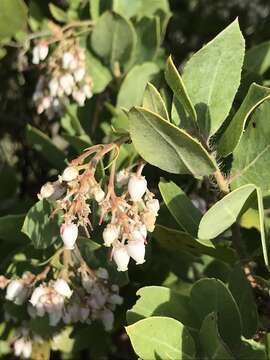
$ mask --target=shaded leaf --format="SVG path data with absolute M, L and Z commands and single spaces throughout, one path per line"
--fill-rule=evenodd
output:
M 258 323 L 258 317 L 257 308 L 254 297 L 252 289 L 243 270 L 241 266 L 237 265 L 233 270 L 230 277 L 229 284 L 229 288 L 238 306 L 241 315 L 242 333 L 246 338 L 252 338 L 257 331 Z
M 49 3 L 49 9 L 53 18 L 59 22 L 65 23 L 68 20 L 67 13 L 63 10 L 52 3 Z
M 236 358 L 231 354 L 229 349 L 224 342 L 221 337 L 218 330 L 217 321 L 217 315 L 213 312 L 206 316 L 206 317 L 203 321 L 202 326 L 199 333 L 199 338 L 202 349 L 209 359 L 214 360 L 232 360 Z
M 156 225 L 154 233 L 154 236 L 158 241 L 161 247 L 173 253 L 180 253 L 184 252 L 199 256 L 205 254 L 213 257 L 223 261 L 230 264 L 234 262 L 236 258 L 235 252 L 231 249 L 220 246 L 218 246 L 215 248 L 208 246 L 210 242 L 205 242 L 206 245 L 185 232 L 179 231 L 165 227 L 160 225 Z
M 86 53 L 86 57 L 87 71 L 93 82 L 93 93 L 99 93 L 103 91 L 111 81 L 112 79 L 112 74 L 108 68 L 102 64 L 103 63 L 88 50 Z
M 197 236 L 199 224 L 202 217 L 201 213 L 193 204 L 182 189 L 172 182 L 168 182 L 161 180 L 159 184 L 159 189 L 165 203 L 172 215 L 182 228 L 193 236 Z
M 22 226 L 25 218 L 25 215 L 8 215 L 0 217 L 0 237 L 2 240 L 6 240 L 10 242 L 24 241 L 28 239 L 27 238 L 21 231 Z
M 164 102 L 160 94 L 156 88 L 150 83 L 149 82 L 146 86 L 143 99 L 143 108 L 144 108 L 150 111 L 159 115 L 164 119 L 169 121 L 169 116 Z
M 38 129 L 28 124 L 26 130 L 26 137 L 28 142 L 38 151 L 39 151 L 46 160 L 57 169 L 63 169 L 65 165 L 65 156 L 63 152 L 53 143 L 49 137 Z
M 126 330 L 136 354 L 143 359 L 151 360 L 162 359 L 171 359 L 176 360 L 195 359 L 195 345 L 193 340 L 189 333 L 180 322 L 174 319 L 166 317 L 151 317 L 139 321 L 132 325 L 126 327 Z
M 159 116 L 149 111 L 142 108 L 136 107 L 129 112 L 129 127 L 131 138 L 136 149 L 143 158 L 148 162 L 164 170 L 172 173 L 183 174 L 191 173 L 195 176 L 208 175 L 216 171 L 217 167 L 214 160 L 209 156 L 207 152 L 199 142 L 184 131 L 167 122 Z M 153 151 L 157 149 L 160 151 Z
M 133 106 L 142 104 L 142 101 L 144 92 L 147 82 L 151 80 L 153 76 L 159 72 L 159 68 L 155 63 L 148 62 L 141 65 L 137 65 L 132 68 L 126 76 L 120 88 L 117 98 L 117 107 L 121 107 L 129 109 Z
M 246 52 L 244 64 L 244 69 L 249 71 L 249 72 L 258 74 L 262 75 L 267 71 L 270 66 L 270 41 L 267 41 L 253 47 Z
M 236 20 L 224 30 L 215 38 L 191 57 L 184 69 L 183 76 L 183 81 L 186 87 L 192 102 L 195 106 L 198 118 L 198 123 L 201 130 L 205 135 L 212 135 L 219 129 L 229 112 L 235 95 L 240 83 L 241 74 L 241 70 L 244 58 L 244 40 L 238 25 L 238 21 Z
M 52 219 L 50 216 L 54 208 L 45 200 L 41 200 L 31 207 L 25 218 L 22 229 L 21 231 L 28 236 L 31 240 L 35 248 L 40 249 L 45 249 L 54 243 L 58 239 L 60 239 L 60 226 L 61 222 L 60 217 L 56 216 Z
M 234 116 L 229 125 L 226 129 L 218 143 L 218 151 L 222 156 L 226 156 L 233 152 L 239 143 L 244 132 L 247 121 L 249 117 L 256 108 L 258 106 L 264 101 L 270 97 L 270 89 L 253 83 L 250 87 L 248 92 L 244 100 L 236 114 Z
M 27 7 L 23 0 L 0 0 L 0 38 L 3 38 L 15 35 L 17 32 L 27 30 Z
M 172 90 L 176 99 L 182 104 L 184 108 L 191 117 L 195 123 L 197 120 L 197 114 L 188 94 L 182 79 L 173 62 L 171 57 L 169 57 L 166 64 L 165 73 L 165 78 L 168 84 Z
M 202 324 L 206 316 L 214 312 L 214 313 L 218 314 L 218 330 L 222 338 L 225 342 L 232 350 L 239 346 L 240 341 L 241 331 L 240 313 L 236 303 L 231 293 L 221 281 L 216 279 L 210 279 L 206 278 L 196 282 L 191 290 L 190 303 L 195 313 Z

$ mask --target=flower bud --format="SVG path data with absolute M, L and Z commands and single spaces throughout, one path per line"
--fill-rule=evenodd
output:
M 66 249 L 70 249 L 71 250 L 73 249 L 78 236 L 78 226 L 73 223 L 69 223 L 67 224 L 65 223 L 61 225 L 60 231 L 61 237 L 64 243 Z
M 106 331 L 111 331 L 113 327 L 114 319 L 114 315 L 112 311 L 108 309 L 105 309 L 101 312 L 100 317 Z
M 18 338 L 14 343 L 14 352 L 15 356 L 16 356 L 24 358 L 30 358 L 32 351 L 32 344 L 30 340 L 27 340 L 23 338 Z
M 34 289 L 34 290 L 30 299 L 30 303 L 34 306 L 35 306 L 39 303 L 40 297 L 46 294 L 48 290 L 48 289 L 41 285 Z
M 130 177 L 128 184 L 128 191 L 133 202 L 134 201 L 135 202 L 141 200 L 142 197 L 146 191 L 147 187 L 147 182 L 145 178 L 146 177 L 134 175 Z
M 114 294 L 110 296 L 109 301 L 112 304 L 117 305 L 121 305 L 123 303 L 123 299 L 120 295 L 116 294 Z
M 83 91 L 77 90 L 76 90 L 72 92 L 72 96 L 75 101 L 80 105 L 78 106 L 83 106 L 85 102 L 86 97 Z
M 89 99 L 90 98 L 93 96 L 92 90 L 90 85 L 88 84 L 87 84 L 83 86 L 83 89 L 82 89 L 85 96 L 85 97 Z
M 48 182 L 48 183 L 45 184 L 41 187 L 40 192 L 38 195 L 39 200 L 46 199 L 52 196 L 54 192 L 54 188 L 52 184 Z
M 76 167 L 70 166 L 63 171 L 62 178 L 62 180 L 68 182 L 75 180 L 78 177 L 79 173 L 78 169 Z
M 6 291 L 6 295 L 5 297 L 7 300 L 14 301 L 20 294 L 24 289 L 24 287 L 23 283 L 18 280 L 12 280 L 7 287 Z
M 9 282 L 9 281 L 5 276 L 1 275 L 0 276 L 0 288 L 1 290 L 5 289 Z
M 143 221 L 146 227 L 149 232 L 153 232 L 155 227 L 156 218 L 156 214 L 149 210 L 146 210 L 143 214 Z
M 145 242 L 130 240 L 126 246 L 127 250 L 129 256 L 135 260 L 137 265 L 142 264 L 145 262 L 145 247 L 144 243 Z
M 74 57 L 72 53 L 68 52 L 65 52 L 63 55 L 62 61 L 62 65 L 64 69 L 68 69 L 69 68 L 71 63 L 74 61 Z
M 52 96 L 56 96 L 58 91 L 59 85 L 58 80 L 56 78 L 52 78 L 49 83 L 48 85 L 51 97 Z
M 128 265 L 130 258 L 125 245 L 119 245 L 113 249 L 113 259 L 115 262 L 117 266 L 117 270 L 120 271 L 127 271 L 128 269 Z
M 101 279 L 106 280 L 108 280 L 109 276 L 108 272 L 105 268 L 99 267 L 95 272 L 96 276 Z
M 103 236 L 104 244 L 106 247 L 110 247 L 114 241 L 118 239 L 119 233 L 119 227 L 113 224 L 108 224 L 104 230 L 103 232 Z
M 127 184 L 129 179 L 130 175 L 129 171 L 127 169 L 123 169 L 119 171 L 116 176 L 116 181 L 119 186 L 123 186 Z
M 99 187 L 101 186 L 97 186 L 93 189 L 93 193 L 96 201 L 99 203 L 103 201 L 105 197 L 105 192 Z
M 146 202 L 146 207 L 151 211 L 157 215 L 158 212 L 160 208 L 159 201 L 156 199 L 151 199 Z
M 48 46 L 47 45 L 47 44 L 42 43 L 44 44 L 39 44 L 38 49 L 39 47 L 39 57 L 41 61 L 45 60 L 48 54 L 49 50 Z
M 143 225 L 139 227 L 134 229 L 130 232 L 130 239 L 133 241 L 140 241 L 144 243 L 146 239 L 147 233 L 145 225 Z
M 81 321 L 84 321 L 82 322 L 86 321 L 89 316 L 90 310 L 90 309 L 86 307 L 82 307 L 81 309 L 80 307 L 80 315 Z
M 73 292 L 70 288 L 67 282 L 63 279 L 58 279 L 54 284 L 54 289 L 61 295 L 65 297 L 70 298 Z
M 80 82 L 82 79 L 83 81 L 83 79 L 85 75 L 85 69 L 84 67 L 80 67 L 74 71 L 74 75 L 73 73 L 76 82 Z

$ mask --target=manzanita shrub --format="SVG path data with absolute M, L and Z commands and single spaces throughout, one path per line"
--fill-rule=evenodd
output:
M 245 43 L 237 19 L 191 57 L 180 70 L 162 43 L 171 14 L 167 1 L 85 1 L 75 0 L 49 4 L 36 1 L 0 0 L 0 34 L 2 65 L 13 53 L 12 68 L 23 91 L 26 86 L 25 109 L 31 115 L 24 127 L 24 141 L 13 144 L 9 135 L 1 139 L 2 156 L 0 237 L 1 269 L 0 284 L 0 357 L 14 355 L 20 358 L 47 359 L 55 357 L 65 359 L 141 359 L 145 360 L 216 359 L 269 359 L 270 323 L 269 243 L 270 147 L 270 92 L 268 76 L 270 42 L 265 42 L 245 52 Z M 16 155 L 16 148 L 26 146 L 30 161 Z M 28 184 L 28 191 L 18 192 L 21 185 Z

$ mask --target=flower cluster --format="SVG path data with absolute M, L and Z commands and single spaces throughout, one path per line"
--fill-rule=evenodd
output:
M 109 275 L 106 269 L 102 268 L 95 270 L 91 270 L 84 262 L 79 269 L 79 278 L 73 291 L 67 281 L 60 277 L 56 280 L 51 280 L 48 282 L 42 282 L 36 287 L 36 280 L 35 275 L 31 274 L 32 283 L 29 280 L 30 273 L 23 275 L 21 279 L 10 280 L 6 279 L 6 299 L 18 305 L 26 304 L 28 313 L 31 318 L 42 317 L 48 315 L 50 326 L 57 326 L 62 320 L 63 324 L 67 324 L 79 322 L 90 323 L 95 320 L 100 320 L 103 324 L 106 331 L 112 330 L 114 321 L 114 316 L 113 312 L 117 305 L 122 305 L 123 299 L 119 295 L 119 286 L 109 283 Z M 19 340 L 19 344 L 25 343 L 25 336 Z M 18 354 L 21 351 L 17 350 Z
M 86 99 L 92 97 L 92 83 L 91 79 L 87 74 L 85 50 L 80 47 L 77 38 L 71 38 L 59 43 L 58 45 L 54 45 L 54 50 L 52 50 L 48 61 L 41 66 L 42 74 L 39 79 L 33 96 L 33 100 L 36 106 L 38 114 L 45 112 L 50 119 L 57 113 L 61 112 L 64 104 L 69 96 L 81 106 L 83 106 Z M 32 62 L 37 65 L 47 58 L 49 51 L 49 46 L 43 41 L 34 46 Z
M 138 264 L 142 264 L 145 260 L 145 248 L 147 233 L 154 230 L 156 218 L 159 210 L 159 201 L 154 198 L 154 194 L 148 190 L 146 178 L 141 175 L 144 164 L 139 165 L 136 173 L 131 173 L 126 169 L 120 171 L 115 178 L 115 161 L 113 162 L 106 194 L 95 178 L 96 167 L 99 160 L 108 152 L 115 149 L 117 145 L 113 144 L 108 144 L 93 147 L 88 149 L 78 158 L 72 161 L 55 183 L 48 183 L 43 186 L 38 195 L 40 199 L 47 199 L 56 200 L 56 211 L 60 210 L 64 211 L 64 219 L 60 232 L 64 245 L 68 249 L 74 248 L 78 234 L 78 227 L 82 225 L 88 237 L 92 227 L 89 217 L 91 210 L 89 200 L 93 199 L 99 204 L 100 218 L 100 224 L 105 221 L 109 222 L 103 232 L 104 246 L 112 248 L 111 255 L 117 266 L 118 271 L 126 271 L 131 257 Z M 121 187 L 121 195 L 117 195 L 114 188 L 115 182 Z M 89 162 L 85 163 L 86 158 L 95 154 Z
M 16 339 L 13 341 L 13 345 L 14 355 L 21 358 L 30 358 L 30 357 L 32 353 L 32 343 L 31 338 L 30 338 L 28 329 L 24 328 L 18 328 L 16 332 L 14 338 Z

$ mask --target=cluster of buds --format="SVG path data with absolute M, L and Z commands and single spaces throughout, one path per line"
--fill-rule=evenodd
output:
M 33 100 L 36 106 L 38 114 L 45 112 L 50 119 L 56 114 L 61 112 L 64 104 L 70 96 L 77 102 L 79 106 L 83 106 L 86 99 L 92 97 L 92 83 L 91 78 L 87 75 L 86 58 L 84 50 L 80 46 L 77 38 L 71 38 L 59 43 L 58 45 L 54 45 L 54 49 L 51 54 L 47 62 L 40 65 L 43 72 L 39 79 L 33 96 Z M 43 41 L 34 46 L 32 62 L 37 65 L 47 58 L 49 51 L 48 45 Z
M 118 271 L 126 271 L 131 257 L 138 265 L 144 263 L 147 232 L 153 232 L 159 209 L 159 201 L 154 198 L 154 194 L 148 190 L 146 178 L 141 175 L 144 164 L 139 165 L 136 173 L 131 173 L 126 169 L 122 170 L 115 176 L 115 159 L 112 163 L 109 181 L 106 194 L 95 178 L 96 167 L 99 160 L 107 153 L 115 149 L 118 154 L 118 144 L 114 144 L 98 145 L 88 149 L 80 156 L 71 162 L 56 182 L 44 184 L 38 195 L 40 199 L 56 200 L 56 207 L 55 212 L 60 210 L 64 211 L 64 220 L 60 232 L 65 247 L 70 250 L 74 248 L 78 234 L 78 227 L 82 225 L 88 238 L 92 227 L 89 217 L 91 212 L 89 199 L 93 199 L 98 203 L 100 212 L 100 225 L 105 221 L 110 220 L 103 232 L 104 246 L 112 248 L 111 255 L 117 266 Z M 122 190 L 122 195 L 116 195 L 114 188 L 115 180 Z M 87 164 L 86 159 L 95 154 Z
M 60 277 L 56 280 L 51 280 L 48 282 L 43 282 L 39 285 L 35 286 L 37 278 L 33 274 L 27 273 L 20 279 L 9 280 L 5 278 L 5 283 L 6 293 L 6 299 L 18 305 L 26 304 L 28 313 L 30 318 L 34 318 L 48 316 L 50 326 L 57 326 L 61 321 L 65 324 L 73 324 L 78 322 L 90 324 L 95 320 L 100 320 L 103 324 L 106 331 L 112 330 L 114 321 L 114 311 L 117 305 L 122 305 L 123 299 L 119 295 L 119 286 L 109 283 L 109 275 L 106 269 L 100 267 L 96 270 L 91 270 L 84 262 L 80 267 L 78 273 L 77 285 L 80 283 L 81 286 L 76 286 L 73 291 L 67 281 Z M 24 335 L 18 342 L 18 349 L 22 349 L 22 344 L 26 342 Z M 2 281 L 5 277 L 1 276 Z M 16 353 L 21 352 L 17 349 Z
M 31 357 L 32 351 L 32 343 L 31 338 L 30 338 L 28 329 L 24 328 L 21 328 L 16 331 L 15 338 L 13 342 L 13 349 L 14 355 L 20 358 L 24 358 L 27 359 Z

